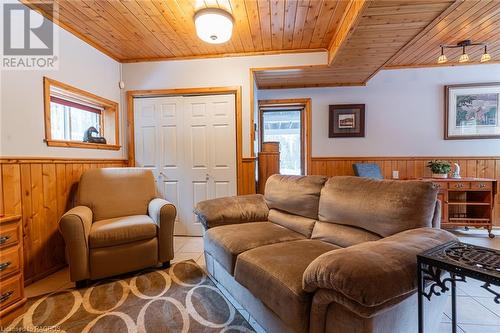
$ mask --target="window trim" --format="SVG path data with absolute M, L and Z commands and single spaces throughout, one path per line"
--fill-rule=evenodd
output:
M 119 127 L 119 103 L 101 97 L 58 81 L 45 77 L 43 78 L 44 90 L 44 107 L 45 129 L 45 141 L 47 146 L 58 147 L 66 147 L 92 149 L 115 150 L 121 150 Z M 58 140 L 52 139 L 51 130 L 51 87 L 55 87 L 83 97 L 103 106 L 103 111 L 110 111 L 114 113 L 115 127 L 115 144 L 102 144 L 76 141 Z M 104 119 L 103 112 L 101 112 L 100 123 L 101 136 L 104 134 Z

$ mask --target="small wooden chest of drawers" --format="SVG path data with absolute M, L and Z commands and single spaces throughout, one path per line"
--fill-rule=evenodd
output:
M 0 218 L 0 325 L 3 325 L 16 316 L 22 309 L 22 305 L 27 301 L 24 294 L 23 271 L 23 254 L 22 233 L 21 216 L 4 216 Z
M 497 188 L 497 183 L 496 179 L 476 178 L 444 179 L 436 179 L 424 178 L 421 180 L 430 181 L 439 189 L 438 198 L 441 204 L 441 228 L 448 228 L 463 227 L 467 228 L 471 227 L 487 229 L 490 237 L 493 238 L 492 228 L 493 224 L 493 210 Z

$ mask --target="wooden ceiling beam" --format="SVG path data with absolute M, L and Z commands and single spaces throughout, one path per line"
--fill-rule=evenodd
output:
M 350 4 L 344 14 L 344 16 L 335 34 L 332 39 L 328 48 L 328 64 L 332 64 L 334 61 L 341 48 L 349 38 L 352 34 L 356 27 L 359 20 L 362 16 L 363 11 L 367 8 L 370 1 L 366 0 L 350 0 Z

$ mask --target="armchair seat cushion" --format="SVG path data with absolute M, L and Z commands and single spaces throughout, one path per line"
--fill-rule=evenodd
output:
M 108 219 L 97 221 L 92 224 L 89 236 L 89 244 L 90 248 L 100 248 L 120 245 L 137 241 L 149 239 L 156 237 L 157 233 L 157 226 L 153 220 L 147 215 L 133 215 Z
M 280 319 L 291 327 L 297 332 L 308 332 L 310 308 L 313 296 L 302 288 L 302 277 L 305 270 L 312 261 L 324 253 L 341 248 L 338 246 L 317 240 L 307 239 L 280 243 L 259 247 L 240 254 L 237 259 L 235 271 L 235 279 L 274 312 Z
M 210 229 L 205 233 L 204 239 L 205 251 L 209 253 L 232 275 L 237 256 L 246 251 L 260 246 L 293 240 L 306 239 L 303 235 L 276 224 L 269 222 L 250 222 L 250 223 L 221 226 Z

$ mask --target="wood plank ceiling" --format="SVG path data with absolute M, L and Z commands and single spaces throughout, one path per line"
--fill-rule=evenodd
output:
M 486 42 L 488 45 L 488 51 L 491 56 L 493 61 L 500 61 L 500 20 L 500 1 L 496 0 L 492 1 L 486 1 L 465 1 L 457 3 L 456 7 L 439 21 L 432 25 L 422 34 L 403 50 L 396 55 L 385 67 L 387 68 L 429 65 L 435 65 L 437 59 L 440 54 L 439 44 L 455 44 L 461 40 L 470 39 L 473 41 Z M 471 58 L 471 62 L 478 63 L 485 49 L 481 46 L 469 47 L 467 52 Z M 457 62 L 459 56 L 463 51 L 460 49 L 447 49 L 445 52 L 449 62 Z
M 254 71 L 258 88 L 280 88 L 363 85 L 380 70 L 384 68 L 417 67 L 435 66 L 440 44 L 455 44 L 461 40 L 468 39 L 488 43 L 493 62 L 500 62 L 500 0 L 264 0 L 43 0 L 21 0 L 30 7 L 39 11 L 53 20 L 50 9 L 54 5 L 58 24 L 112 57 L 122 62 L 221 56 L 317 51 L 329 51 L 328 65 L 298 67 L 258 69 Z M 204 43 L 196 36 L 193 18 L 195 11 L 208 7 L 219 7 L 231 13 L 235 21 L 232 39 L 227 44 L 215 45 Z M 460 49 L 446 50 L 449 61 L 445 66 L 457 62 Z M 477 64 L 483 50 L 480 46 L 469 50 L 472 62 Z
M 331 65 L 327 66 L 311 66 L 303 68 L 294 68 L 275 70 L 270 69 L 256 72 L 256 83 L 260 89 L 329 86 L 356 85 L 364 85 L 369 78 L 386 64 L 394 55 L 432 22 L 448 9 L 453 2 L 449 1 L 402 1 L 375 1 L 368 4 L 362 13 L 358 23 L 351 35 L 338 52 Z
M 500 0 L 467 0 L 466 1 L 374 1 L 368 4 L 354 31 L 339 52 L 330 66 L 311 66 L 303 68 L 285 68 L 273 70 L 266 69 L 255 72 L 256 85 L 262 89 L 329 86 L 363 85 L 381 69 L 438 66 L 437 59 L 440 53 L 439 44 L 454 44 L 465 39 L 488 43 L 488 51 L 492 58 L 491 62 L 500 62 Z M 450 62 L 439 66 L 448 66 L 456 63 L 462 49 L 447 49 L 445 52 Z M 479 63 L 484 47 L 470 47 L 468 51 L 472 63 Z
M 119 61 L 126 62 L 146 60 L 217 56 L 224 55 L 284 52 L 325 51 L 329 44 L 350 1 L 312 0 L 132 0 L 57 0 L 53 1 L 23 0 L 24 3 L 35 9 L 41 10 L 45 15 L 52 19 L 52 4 L 59 24 Z M 193 18 L 196 11 L 207 7 L 215 7 L 224 9 L 232 14 L 235 24 L 231 41 L 221 45 L 209 44 L 201 41 L 196 35 Z

